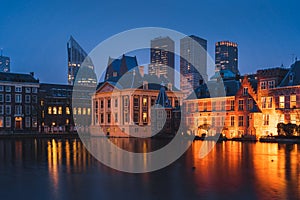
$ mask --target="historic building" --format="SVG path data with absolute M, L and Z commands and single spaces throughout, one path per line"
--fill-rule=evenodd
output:
M 259 70 L 254 75 L 244 75 L 238 79 L 233 76 L 224 76 L 222 70 L 214 76 L 213 80 L 198 87 L 195 91 L 197 98 L 188 99 L 184 103 L 186 114 L 186 125 L 190 134 L 200 135 L 204 133 L 209 134 L 221 133 L 225 135 L 229 138 L 236 137 L 249 136 L 258 137 L 268 135 L 277 135 L 277 124 L 281 122 L 286 123 L 300 124 L 299 106 L 297 101 L 299 97 L 300 87 L 300 82 L 296 76 L 300 76 L 300 62 L 297 62 L 288 69 L 282 67 Z M 224 86 L 218 86 L 225 88 L 226 94 L 219 97 L 211 97 L 208 89 L 208 85 L 221 81 L 222 79 Z M 210 88 L 214 88 L 212 85 Z
M 8 73 L 0 72 L 0 131 L 1 133 L 5 132 L 9 133 L 14 132 L 31 132 L 38 131 L 38 98 L 39 80 L 35 78 L 33 73 L 27 74 Z
M 164 87 L 168 103 L 168 108 L 179 108 L 182 102 L 182 94 L 171 84 L 164 84 L 167 80 L 162 77 L 158 78 L 157 76 L 140 73 L 143 68 L 139 70 L 133 70 L 127 73 L 120 79 L 117 77 L 114 79 L 110 79 L 99 84 L 96 92 L 92 98 L 92 116 L 91 135 L 107 135 L 119 137 L 127 137 L 131 136 L 144 137 L 148 137 L 153 136 L 153 131 L 151 128 L 151 113 L 153 106 L 160 102 L 159 92 L 164 90 L 160 87 Z M 169 128 L 173 128 L 177 126 L 169 126 Z M 178 119 L 178 112 L 176 116 Z M 162 86 L 161 83 L 166 86 Z M 168 122 L 171 122 L 169 118 Z

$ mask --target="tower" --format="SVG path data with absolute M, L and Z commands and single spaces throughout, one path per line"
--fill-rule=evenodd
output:
M 226 41 L 219 41 L 221 42 L 216 42 L 215 47 L 215 63 L 216 71 L 223 69 L 231 70 L 233 73 L 237 74 L 239 73 L 238 66 L 238 44 L 234 42 Z

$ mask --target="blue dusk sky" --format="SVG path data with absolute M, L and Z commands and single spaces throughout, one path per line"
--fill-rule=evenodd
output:
M 299 11 L 300 5 L 299 1 L 294 0 L 288 1 L 268 0 L 240 1 L 242 0 L 228 1 L 200 0 L 196 1 L 187 0 L 183 1 L 166 0 L 132 1 L 96 1 L 70 0 L 36 1 L 20 0 L 16 1 L 8 0 L 2 0 L 0 8 L 0 48 L 3 48 L 3 55 L 11 57 L 11 71 L 28 73 L 33 70 L 41 82 L 58 83 L 67 83 L 67 55 L 66 44 L 71 34 L 88 53 L 102 41 L 120 32 L 135 28 L 146 27 L 160 27 L 172 29 L 188 35 L 192 34 L 204 38 L 208 41 L 208 52 L 214 59 L 214 45 L 216 41 L 225 40 L 230 40 L 239 43 L 239 66 L 241 73 L 253 73 L 258 69 L 283 65 L 289 66 L 294 59 L 292 54 L 300 58 L 300 15 Z

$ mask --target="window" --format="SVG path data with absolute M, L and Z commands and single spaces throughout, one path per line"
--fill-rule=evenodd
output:
M 31 93 L 31 88 L 27 87 L 25 89 L 26 94 L 27 93 Z
M 109 112 L 107 115 L 107 123 L 111 123 L 111 116 Z
M 87 115 L 90 115 L 91 113 L 91 109 L 89 108 L 87 108 Z
M 32 117 L 32 127 L 37 127 L 37 118 L 36 117 Z
M 245 87 L 243 89 L 243 95 L 248 95 L 248 89 L 249 88 Z
M 266 108 L 266 100 L 267 98 L 266 97 L 262 97 L 261 100 L 262 104 L 262 108 Z
M 295 114 L 291 114 L 290 117 L 290 121 L 292 124 L 296 124 L 296 115 Z
M 115 122 L 118 122 L 118 113 L 116 113 L 114 114 Z
M 264 114 L 263 117 L 263 124 L 265 125 L 269 125 L 269 114 Z
M 6 105 L 5 108 L 5 114 L 7 115 L 11 115 L 11 106 L 10 105 Z
M 134 97 L 134 107 L 138 107 L 139 105 L 139 98 L 138 97 Z
M 22 106 L 20 105 L 16 105 L 15 108 L 15 114 L 18 115 L 22 115 Z
M 285 108 L 285 96 L 279 96 L 279 108 Z
M 82 115 L 86 115 L 86 108 L 82 108 Z
M 32 88 L 32 93 L 37 93 L 37 88 Z
M 3 85 L 0 85 L 0 92 L 3 92 L 4 90 L 4 89 Z
M 15 97 L 15 102 L 18 103 L 22 103 L 22 95 L 20 94 L 16 94 Z
M 234 109 L 235 101 L 234 100 L 230 100 L 230 110 L 233 111 Z
M 244 108 L 244 100 L 240 100 L 238 101 L 239 103 L 239 107 L 238 108 L 239 110 L 243 110 Z
M 297 100 L 296 95 L 295 96 L 294 94 L 290 96 L 290 108 L 296 108 L 297 107 L 296 104 L 296 98 Z
M 118 105 L 118 99 L 115 99 L 115 106 L 117 109 Z
M 221 110 L 224 111 L 225 111 L 225 104 L 226 102 L 225 101 L 221 101 Z
M 107 108 L 110 108 L 111 106 L 111 99 L 108 99 L 107 102 Z
M 60 107 L 62 106 L 58 107 L 58 114 L 61 115 L 62 113 L 62 107 Z
M 25 95 L 25 103 L 30 103 L 31 99 L 30 95 Z M 42 103 L 43 105 L 43 101 L 41 101 L 41 106 L 43 106 Z
M 213 111 L 216 110 L 216 102 L 214 100 L 212 103 L 212 109 Z
M 53 107 L 53 114 L 56 115 L 57 113 L 57 107 Z
M 266 82 L 264 81 L 260 83 L 261 88 L 262 90 L 266 89 Z
M 77 115 L 77 108 L 75 106 L 73 109 L 73 114 L 76 115 Z
M 133 118 L 134 122 L 134 123 L 138 124 L 139 122 L 139 113 L 140 112 L 136 111 L 135 110 Z
M 7 127 L 11 127 L 11 117 L 6 117 L 5 120 L 5 126 Z
M 25 127 L 28 128 L 30 127 L 31 121 L 30 117 L 25 117 Z
M 52 113 L 52 107 L 48 107 L 48 114 L 51 115 Z
M 77 107 L 77 114 L 80 115 L 82 114 L 80 106 L 78 109 Z
M 15 87 L 15 92 L 19 92 L 18 93 L 22 92 L 22 87 L 18 86 Z
M 243 116 L 239 116 L 238 119 L 239 119 L 238 123 L 239 127 L 245 126 L 244 125 L 244 120 Z
M 68 107 L 66 107 L 66 114 L 69 115 L 70 115 L 70 108 Z
M 0 105 L 0 115 L 3 115 L 4 113 L 4 106 L 2 105 Z
M 125 113 L 125 120 L 124 120 L 127 124 L 129 121 L 129 114 L 127 113 Z
M 104 123 L 104 114 L 102 112 L 100 115 L 100 123 Z
M 204 102 L 203 105 L 203 110 L 206 111 L 207 111 L 207 102 Z
M 235 123 L 235 116 L 230 116 L 230 126 L 233 127 L 234 127 Z
M 11 102 L 11 95 L 10 94 L 6 94 L 5 97 L 5 102 Z
M 267 100 L 267 108 L 272 108 L 273 102 L 273 97 L 268 97 Z
M 0 116 L 0 127 L 4 127 L 4 121 L 3 116 Z M 0 85 L 0 87 L 1 87 L 1 86 Z
M 25 113 L 26 115 L 30 115 L 31 113 L 31 106 L 30 105 L 26 105 L 25 108 Z
M 252 110 L 253 108 L 253 100 L 254 99 L 250 98 L 248 99 L 247 100 L 247 110 Z
M 6 92 L 11 92 L 11 86 L 6 86 L 5 89 Z
M 3 100 L 3 94 L 0 94 L 0 102 L 3 102 L 4 98 Z
M 147 98 L 145 96 L 143 99 L 143 106 L 147 106 Z
M 275 87 L 275 81 L 273 80 L 269 81 L 268 82 L 268 88 L 271 89 Z
M 145 112 L 144 111 L 142 116 L 143 120 L 143 123 L 147 123 L 147 113 Z
M 103 109 L 104 107 L 104 101 L 102 99 L 100 102 L 100 108 Z
M 32 103 L 37 103 L 37 96 L 36 95 L 32 95 Z
M 34 106 L 32 106 L 32 115 L 37 115 L 37 108 Z

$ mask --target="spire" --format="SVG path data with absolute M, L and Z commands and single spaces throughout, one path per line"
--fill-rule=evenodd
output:
M 170 100 L 169 100 L 165 90 L 165 86 L 162 86 L 159 93 L 157 98 L 156 100 L 156 104 L 161 106 L 165 108 L 170 108 L 171 106 Z

